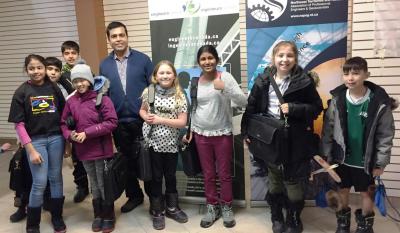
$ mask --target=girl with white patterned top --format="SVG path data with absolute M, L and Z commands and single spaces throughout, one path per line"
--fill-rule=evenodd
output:
M 143 134 L 147 141 L 150 147 L 150 153 L 152 166 L 151 199 L 150 211 L 153 219 L 153 227 L 158 230 L 164 229 L 165 225 L 165 215 L 180 223 L 184 223 L 188 221 L 188 217 L 180 208 L 178 204 L 178 195 L 176 187 L 176 170 L 178 159 L 178 145 L 179 129 L 186 127 L 187 117 L 187 103 L 178 81 L 176 70 L 171 62 L 164 60 L 156 65 L 152 75 L 151 83 L 155 85 L 155 91 L 154 112 L 150 112 L 148 89 L 145 89 L 142 95 L 142 105 L 139 113 L 145 122 L 143 126 Z M 166 185 L 165 195 L 166 209 L 164 203 L 164 196 L 162 192 L 162 186 L 163 176 L 165 179 L 165 187 Z

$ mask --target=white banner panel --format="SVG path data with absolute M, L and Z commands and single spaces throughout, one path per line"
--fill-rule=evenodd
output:
M 231 14 L 239 12 L 239 0 L 167 0 L 169 1 L 161 0 L 148 0 L 149 13 L 149 17 L 151 21 L 160 20 L 185 18 L 206 16 L 219 15 Z

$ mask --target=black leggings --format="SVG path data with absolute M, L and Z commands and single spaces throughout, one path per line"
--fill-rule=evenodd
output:
M 176 184 L 176 170 L 178 159 L 178 153 L 170 153 L 156 152 L 150 147 L 150 152 L 152 167 L 152 180 L 151 182 L 152 186 L 151 191 L 153 197 L 160 197 L 162 194 L 162 186 L 163 178 L 165 178 L 166 193 L 177 193 Z

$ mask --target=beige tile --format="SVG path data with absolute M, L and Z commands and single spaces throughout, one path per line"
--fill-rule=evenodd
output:
M 185 204 L 181 204 L 182 209 L 189 215 L 189 222 L 182 224 L 178 223 L 170 219 L 166 218 L 166 229 L 161 231 L 157 231 L 152 228 L 152 222 L 148 212 L 149 204 L 147 198 L 145 198 L 145 203 L 134 210 L 128 213 L 121 214 L 120 209 L 121 205 L 126 201 L 126 197 L 121 197 L 115 204 L 117 220 L 116 228 L 114 232 L 119 233 L 217 233 L 272 233 L 269 210 L 265 207 L 245 209 L 246 208 L 235 208 L 234 210 L 237 223 L 235 227 L 230 229 L 225 228 L 221 218 L 208 229 L 204 229 L 200 227 L 200 221 L 203 215 L 204 209 L 197 205 Z M 84 202 L 77 204 L 73 203 L 72 199 L 75 191 L 75 186 L 72 180 L 72 170 L 65 166 L 63 170 L 64 180 L 64 193 L 66 197 L 64 209 L 64 218 L 67 225 L 68 233 L 82 233 L 91 232 L 91 222 L 93 217 L 91 203 L 91 199 L 87 198 Z M 0 205 L 1 209 L 0 214 L 0 233 L 21 233 L 25 232 L 25 221 L 18 223 L 10 223 L 9 217 L 16 209 L 13 205 L 13 193 L 8 190 L 8 179 L 9 175 L 7 171 L 10 155 L 0 156 L 0 167 L 5 168 L 0 170 L 0 176 L 5 178 L 0 179 Z M 335 214 L 332 210 L 313 207 L 306 207 L 302 214 L 302 218 L 304 225 L 304 233 L 331 233 L 335 232 L 336 224 Z M 376 215 L 375 233 L 396 233 L 400 232 L 400 225 L 394 223 L 386 218 Z M 47 211 L 42 214 L 41 233 L 53 233 L 50 221 L 50 215 Z M 353 214 L 352 231 L 355 229 L 354 216 Z

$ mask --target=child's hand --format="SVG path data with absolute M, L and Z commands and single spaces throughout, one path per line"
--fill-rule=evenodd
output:
M 72 132 L 71 130 L 70 138 L 71 140 L 76 141 L 76 134 L 77 134 L 75 130 L 73 130 Z
M 188 144 L 189 144 L 192 139 L 192 132 L 190 132 L 189 137 L 190 138 L 186 138 L 186 133 L 182 138 L 182 142 Z
M 155 114 L 153 114 L 149 113 L 145 115 L 144 120 L 147 124 L 153 124 Z
M 287 103 L 285 103 L 280 106 L 280 107 L 283 114 L 287 115 L 289 112 L 289 104 Z
M 153 114 L 151 115 L 153 115 L 153 119 L 152 124 L 157 125 L 163 124 L 163 118 L 157 115 Z
M 220 91 L 224 90 L 225 85 L 224 81 L 222 81 L 220 77 L 219 78 L 215 78 L 213 82 L 214 88 L 214 89 L 218 90 L 222 90 Z
M 381 176 L 383 174 L 384 170 L 383 168 L 374 168 L 372 172 L 373 176 L 374 177 Z
M 82 133 L 76 133 L 75 136 L 75 140 L 80 143 L 83 143 L 86 138 L 86 136 L 85 132 L 80 132 Z
M 32 163 L 32 164 L 36 164 L 40 165 L 43 161 L 43 160 L 40 153 L 35 150 L 34 150 L 29 154 L 29 158 Z

